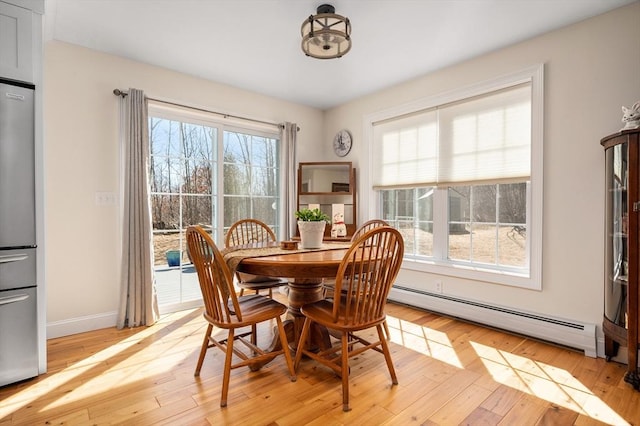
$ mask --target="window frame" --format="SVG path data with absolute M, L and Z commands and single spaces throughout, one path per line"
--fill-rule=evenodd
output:
M 373 129 L 374 123 L 410 114 L 449 103 L 459 101 L 527 82 L 531 82 L 531 172 L 528 186 L 527 219 L 527 228 L 529 240 L 528 265 L 528 273 L 518 273 L 511 270 L 496 268 L 487 268 L 480 265 L 471 265 L 457 261 L 409 256 L 405 256 L 402 269 L 424 272 L 535 290 L 542 290 L 542 253 L 543 175 L 544 64 L 538 64 L 527 68 L 464 87 L 424 98 L 367 115 L 363 118 L 363 131 L 364 139 L 369 146 L 365 177 L 362 206 L 367 206 L 371 217 L 380 217 L 381 212 L 380 193 L 372 188 L 374 170 L 370 166 L 373 161 Z M 447 229 L 440 229 L 436 224 L 436 215 L 443 215 L 447 216 L 447 202 L 434 206 L 434 232 L 444 232 L 448 234 Z M 434 256 L 439 249 L 447 251 L 447 247 L 436 247 L 434 243 Z M 448 220 L 443 220 L 441 226 L 446 226 Z M 441 190 L 446 192 L 446 187 Z
M 218 169 L 218 179 L 220 183 L 221 194 L 223 201 L 219 206 L 224 210 L 224 198 L 248 198 L 253 201 L 270 197 L 248 193 L 249 194 L 226 194 L 224 191 L 224 166 L 232 163 L 224 162 L 224 133 L 231 133 L 246 134 L 252 137 L 259 137 L 267 139 L 273 139 L 277 141 L 278 162 L 275 177 L 279 189 L 276 194 L 278 201 L 275 217 L 276 223 L 270 223 L 265 220 L 266 224 L 275 232 L 276 236 L 281 235 L 282 223 L 284 204 L 282 182 L 283 165 L 282 150 L 282 142 L 280 133 L 268 133 L 263 131 L 259 131 L 247 126 L 241 127 L 237 125 L 221 125 L 218 130 L 221 132 L 219 149 L 221 150 L 219 157 L 220 165 Z M 220 229 L 223 238 L 230 226 L 224 226 L 224 212 L 220 218 L 222 224 Z M 251 163 L 251 169 L 257 168 Z M 255 217 L 252 212 L 250 217 Z
M 228 132 L 248 134 L 277 140 L 280 145 L 282 143 L 280 130 L 277 125 L 269 125 L 240 119 L 228 118 L 221 118 L 212 113 L 208 113 L 202 110 L 168 104 L 158 101 L 148 101 L 148 116 L 156 118 L 185 122 L 217 128 L 217 138 L 214 149 L 216 157 L 213 161 L 216 165 L 216 175 L 214 179 L 211 196 L 216 198 L 214 205 L 215 212 L 213 225 L 215 232 L 212 237 L 217 244 L 222 244 L 224 240 L 224 235 L 226 231 L 224 221 L 224 200 L 225 196 L 224 189 L 224 133 Z M 285 189 L 281 187 L 282 183 L 282 175 L 285 165 L 281 145 L 278 149 L 278 171 L 276 175 L 280 189 L 278 196 L 278 207 L 276 217 L 277 223 L 272 225 L 278 230 L 282 229 L 282 219 L 285 201 L 282 193 Z

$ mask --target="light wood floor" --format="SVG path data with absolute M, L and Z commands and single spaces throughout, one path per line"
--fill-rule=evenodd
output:
M 155 326 L 126 330 L 107 329 L 50 340 L 48 344 L 49 372 L 35 379 L 0 389 L 0 425 L 95 425 L 118 424 L 143 425 L 300 425 L 409 424 L 438 425 L 547 425 L 640 424 L 640 394 L 623 382 L 625 366 L 585 357 L 580 353 L 411 308 L 390 304 L 387 309 L 392 338 L 392 354 L 400 385 L 392 386 L 381 354 L 370 350 L 351 362 L 351 412 L 342 413 L 340 381 L 334 374 L 308 360 L 302 362 L 296 383 L 289 382 L 282 356 L 254 374 L 245 368 L 232 371 L 228 408 L 219 408 L 222 352 L 210 349 L 199 379 L 193 373 L 205 327 L 200 309 L 166 315 Z M 261 338 L 267 339 L 271 329 L 260 329 Z

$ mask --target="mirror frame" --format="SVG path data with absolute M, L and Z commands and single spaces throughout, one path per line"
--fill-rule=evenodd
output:
M 354 192 L 352 175 L 353 171 L 352 162 L 300 162 L 298 165 L 298 194 L 303 195 L 333 194 L 338 195 L 350 195 Z M 303 191 L 303 169 L 339 170 L 342 175 L 342 170 L 343 167 L 346 174 L 348 182 L 329 182 L 333 185 L 337 184 L 342 185 L 346 183 L 348 186 L 348 191 L 324 191 L 320 192 L 312 191 Z

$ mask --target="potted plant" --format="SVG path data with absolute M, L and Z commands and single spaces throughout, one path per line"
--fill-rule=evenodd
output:
M 328 216 L 317 208 L 312 210 L 307 208 L 295 212 L 295 215 L 298 220 L 298 224 L 301 240 L 301 248 L 310 249 L 317 248 L 321 248 L 326 224 L 331 220 Z
M 169 250 L 167 251 L 166 252 L 166 257 L 168 266 L 171 267 L 180 266 L 181 260 L 181 251 L 179 250 Z

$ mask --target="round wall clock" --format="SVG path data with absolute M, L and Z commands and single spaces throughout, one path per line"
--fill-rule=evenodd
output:
M 341 157 L 346 156 L 349 152 L 352 146 L 352 138 L 350 133 L 346 130 L 340 130 L 335 136 L 333 142 L 333 146 L 335 154 Z

